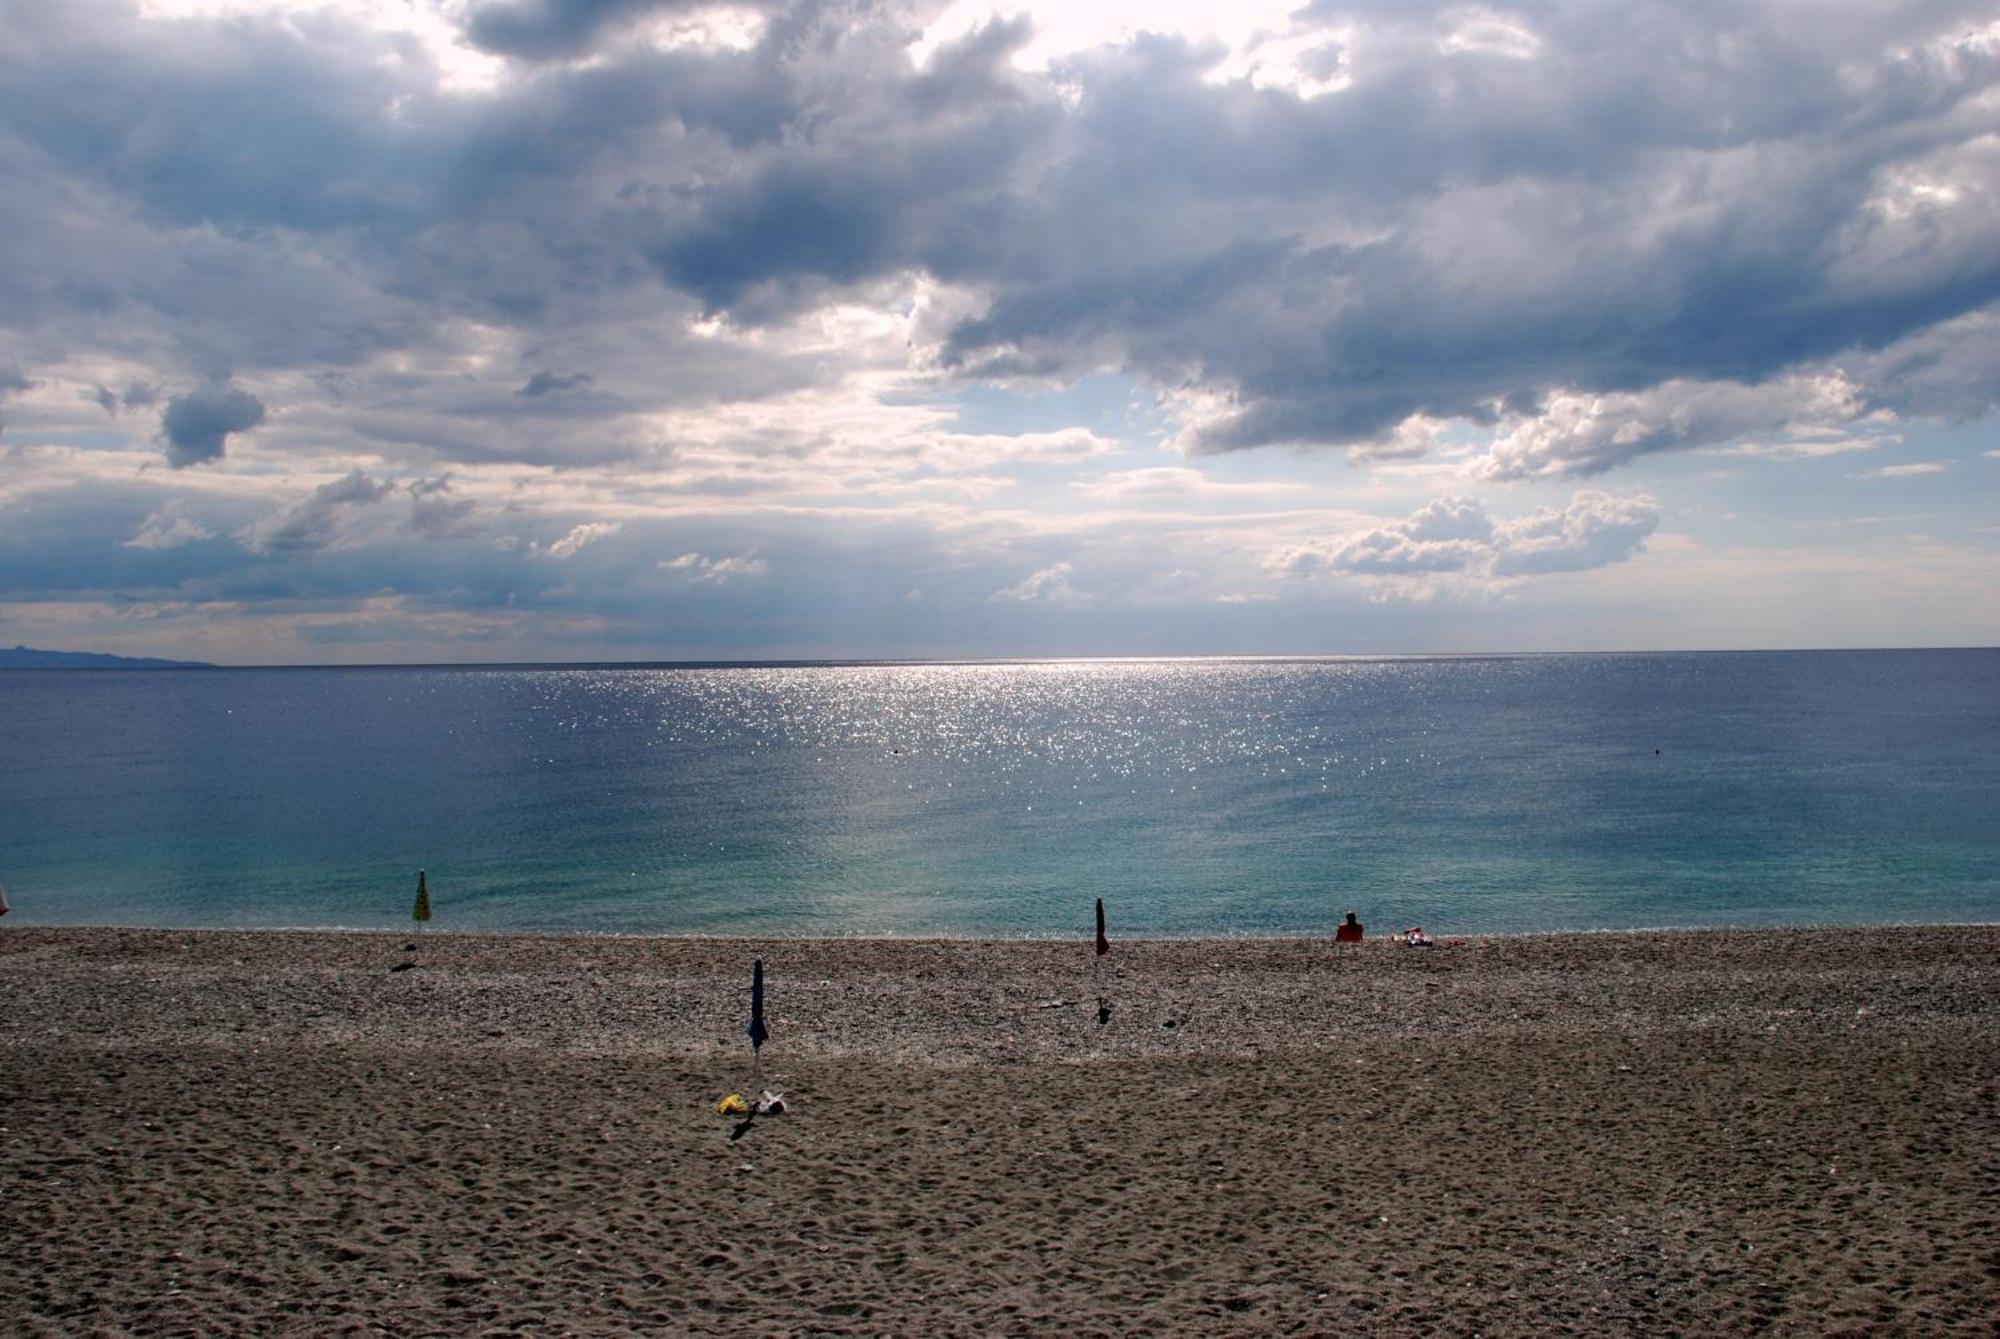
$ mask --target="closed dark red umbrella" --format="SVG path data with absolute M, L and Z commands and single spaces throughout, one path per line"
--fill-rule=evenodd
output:
M 1095 954 L 1099 956 L 1108 954 L 1110 947 L 1106 934 L 1105 912 L 1103 901 L 1100 897 L 1096 902 L 1095 914 L 1096 922 Z

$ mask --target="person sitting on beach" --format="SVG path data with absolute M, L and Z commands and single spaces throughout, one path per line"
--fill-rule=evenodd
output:
M 1414 926 L 1409 929 L 1404 937 L 1406 945 L 1412 947 L 1431 947 L 1433 942 L 1421 926 Z
M 1349 911 L 1345 916 L 1345 921 L 1336 928 L 1335 942 L 1346 943 L 1359 943 L 1363 941 L 1364 928 L 1357 918 L 1356 913 Z

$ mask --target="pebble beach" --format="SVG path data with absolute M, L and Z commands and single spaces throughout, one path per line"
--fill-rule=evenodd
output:
M 2000 1299 L 2000 926 L 1529 936 L 1336 946 L 1328 939 L 1123 941 L 1103 963 L 1101 1024 L 1088 942 L 536 937 L 335 932 L 0 928 L 0 1323 L 16 1334 L 454 1333 L 1093 1334 L 1991 1333 Z M 745 1027 L 751 959 L 765 961 L 770 1039 L 753 1069 Z M 733 1138 L 719 1098 L 782 1091 L 788 1108 Z

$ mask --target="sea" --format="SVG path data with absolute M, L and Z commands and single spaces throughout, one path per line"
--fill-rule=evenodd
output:
M 1434 935 L 1589 931 L 1658 927 L 1858 925 L 2000 921 L 2000 650 L 1061 661 L 979 663 L 16 671 L 0 672 L 0 876 L 18 925 L 408 928 L 420 868 L 440 930 L 732 935 L 1057 937 L 1086 934 L 1102 897 L 1113 937 L 1321 935 L 1351 909 L 1375 932 L 1422 924 Z

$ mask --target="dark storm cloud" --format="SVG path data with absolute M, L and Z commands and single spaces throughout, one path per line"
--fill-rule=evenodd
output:
M 535 398 L 592 385 L 594 378 L 587 373 L 558 374 L 545 371 L 536 373 L 514 393 L 521 398 Z
M 407 527 L 410 532 L 428 540 L 448 539 L 466 534 L 471 527 L 476 506 L 472 498 L 451 496 L 452 478 L 449 473 L 433 478 L 418 479 L 407 483 L 406 490 L 412 501 Z
M 618 28 L 645 16 L 706 8 L 706 0 L 488 0 L 471 8 L 465 31 L 474 45 L 490 52 L 538 60 L 580 55 Z
M 389 483 L 371 478 L 358 469 L 342 478 L 318 487 L 300 503 L 281 511 L 250 528 L 244 535 L 246 546 L 256 552 L 282 554 L 314 551 L 331 547 L 343 537 L 343 529 L 356 510 L 374 505 L 393 491 Z
M 1532 402 L 1552 388 L 1636 389 L 1674 378 L 1755 382 L 1792 367 L 1889 344 L 2000 297 L 2000 228 L 1970 199 L 1907 222 L 1883 207 L 1883 193 L 1929 168 L 1987 201 L 2000 177 L 1978 140 L 1991 132 L 1997 57 L 1990 42 L 1908 54 L 1785 32 L 1745 15 L 1743 51 L 1727 54 L 1699 17 L 1642 5 L 1618 10 L 1616 27 L 1551 7 L 1534 61 L 1479 54 L 1439 57 L 1435 45 L 1362 47 L 1352 89 L 1310 102 L 1184 77 L 1185 52 L 1128 50 L 1096 69 L 1073 127 L 1078 150 L 1053 174 L 1046 197 L 1054 218 L 1119 232 L 1065 271 L 1003 284 L 988 312 L 953 331 L 946 357 L 973 372 L 1064 372 L 1113 360 L 1163 383 L 1228 394 L 1235 405 L 1199 426 L 1196 449 L 1225 450 L 1271 442 L 1348 443 L 1379 435 L 1413 413 L 1491 421 L 1502 402 Z M 1223 204 L 1262 222 L 1263 237 L 1218 250 L 1205 212 Z M 1905 10 L 1905 38 L 1950 35 L 1953 14 Z M 1313 211 L 1355 238 L 1315 244 Z
M 176 469 L 223 458 L 227 436 L 252 429 L 264 421 L 267 409 L 257 398 L 240 389 L 228 386 L 211 386 L 169 400 L 161 418 L 167 463 Z
M 326 45 L 357 37 L 329 23 L 301 26 L 268 16 L 216 21 L 134 24 L 111 5 L 5 6 L 15 59 L 0 70 L 0 102 L 10 134 L 73 174 L 110 185 L 159 223 L 275 226 L 312 231 L 409 219 L 427 196 L 443 140 L 435 106 L 426 98 L 391 115 L 390 106 L 414 90 L 401 83 L 386 43 L 356 43 L 342 51 Z
M 1989 147 L 2000 50 L 1967 28 L 1982 10 L 1959 4 L 1904 5 L 1887 14 L 1836 15 L 1808 30 L 1758 11 L 1652 4 L 1607 13 L 1587 6 L 1531 5 L 1520 12 L 1528 57 L 1439 42 L 1459 10 L 1404 7 L 1362 13 L 1347 89 L 1315 100 L 1205 77 L 1216 53 L 1166 38 L 1078 57 L 1062 73 L 1081 94 L 1072 110 L 1003 67 L 1018 34 L 999 25 L 938 54 L 926 70 L 844 87 L 846 98 L 815 108 L 814 133 L 733 157 L 701 190 L 634 213 L 663 276 L 713 309 L 762 320 L 837 290 L 912 269 L 986 288 L 989 305 L 947 333 L 942 362 L 970 377 L 1071 376 L 1115 364 L 1158 384 L 1227 397 L 1188 439 L 1197 450 L 1222 451 L 1274 442 L 1349 444 L 1377 438 L 1414 413 L 1486 424 L 1532 411 L 1553 390 L 1634 391 L 1673 381 L 1755 384 L 1785 372 L 1878 351 L 2000 300 L 2000 169 Z M 1701 444 L 1670 426 L 1646 425 L 1633 453 Z M 1896 401 L 1894 377 L 1860 388 L 1870 405 Z M 872 53 L 851 39 L 851 75 Z M 1577 473 L 1618 463 L 1598 450 Z M 1927 177 L 1953 183 L 1952 192 L 1925 194 Z M 946 114 L 909 114 L 927 98 Z M 1550 469 L 1569 469 L 1558 441 Z
M 1066 58 L 1051 79 L 1012 68 L 1029 26 L 997 22 L 911 62 L 914 19 L 892 8 L 773 4 L 751 49 L 656 49 L 635 39 L 643 19 L 692 9 L 678 0 L 487 0 L 465 11 L 468 40 L 524 62 L 491 93 L 450 97 L 408 45 L 323 14 L 310 25 L 258 16 L 141 23 L 116 4 L 6 5 L 9 44 L 0 64 L 0 227 L 17 262 L 0 268 L 0 328 L 21 332 L 23 378 L 79 349 L 142 350 L 151 375 L 188 382 L 217 367 L 323 374 L 395 357 L 400 371 L 358 380 L 347 433 L 428 459 L 623 460 L 633 448 L 598 432 L 468 432 L 464 424 L 503 405 L 580 422 L 665 406 L 770 397 L 841 373 L 825 360 L 702 345 L 683 324 L 701 310 L 754 326 L 925 275 L 971 294 L 917 352 L 959 378 L 1074 377 L 1111 367 L 1203 403 L 1184 440 L 1194 450 L 1375 442 L 1412 414 L 1498 425 L 1537 416 L 1561 392 L 1641 395 L 1667 385 L 1764 384 L 1839 369 L 1853 382 L 1855 412 L 1985 413 L 2000 375 L 1938 332 L 1986 323 L 2000 300 L 2000 42 L 1975 34 L 1991 5 L 1940 1 L 1815 9 L 1811 23 L 1779 5 L 1529 3 L 1484 14 L 1447 4 L 1317 5 L 1302 64 L 1341 87 L 1317 98 L 1214 75 L 1221 50 L 1155 36 Z M 1592 472 L 1784 413 L 1717 414 L 1690 432 L 1664 393 L 1619 422 L 1536 434 L 1531 456 L 1494 462 L 1492 477 Z M 588 397 L 576 373 L 541 371 L 472 412 L 457 358 L 472 326 L 592 370 Z M 169 406 L 169 461 L 214 460 L 248 408 L 207 392 Z
M 823 300 L 829 291 L 919 269 L 953 280 L 1006 275 L 1016 263 L 1035 264 L 1047 216 L 1033 206 L 1032 172 L 1059 143 L 1062 116 L 1045 88 L 1028 84 L 1007 69 L 1007 59 L 1029 32 L 1022 24 L 995 23 L 940 51 L 926 71 L 912 72 L 898 35 L 865 29 L 797 47 L 776 22 L 761 49 L 764 61 L 778 60 L 781 78 L 767 88 L 790 135 L 733 156 L 701 195 L 655 201 L 634 212 L 634 222 L 656 233 L 648 254 L 670 284 L 699 296 L 710 310 L 727 310 L 752 319 L 773 319 Z M 837 113 L 825 105 L 829 92 L 839 94 Z
M 121 409 L 144 408 L 157 403 L 161 389 L 155 385 L 135 382 L 129 384 L 121 394 L 102 384 L 96 384 L 83 393 L 86 400 L 99 406 L 109 416 L 116 417 Z

